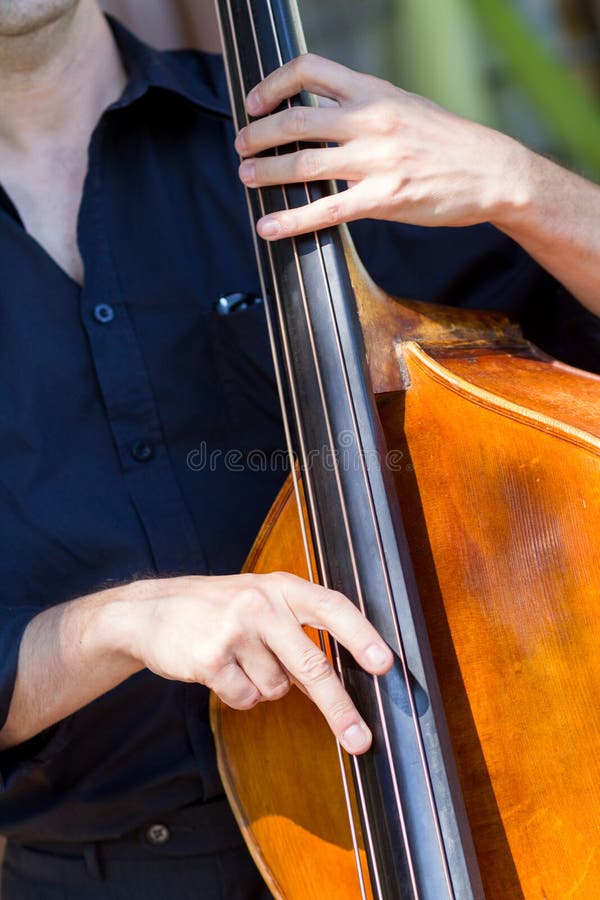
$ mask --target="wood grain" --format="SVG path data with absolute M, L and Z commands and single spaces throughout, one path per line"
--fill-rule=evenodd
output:
M 395 461 L 393 476 L 409 543 L 487 900 L 597 900 L 600 887 L 600 621 L 600 379 L 554 362 L 526 342 L 503 317 L 446 310 L 387 298 L 365 280 L 357 263 L 351 261 L 369 363 L 387 446 Z M 275 895 L 288 900 L 359 900 L 358 888 L 335 747 L 319 713 L 296 691 L 279 704 L 263 704 L 250 713 L 236 713 L 214 702 L 213 717 L 221 769 L 232 802 L 253 851 Z M 248 562 L 255 571 L 287 570 L 307 576 L 293 494 L 289 483 L 280 495 Z

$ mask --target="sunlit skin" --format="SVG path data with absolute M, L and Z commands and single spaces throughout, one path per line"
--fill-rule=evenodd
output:
M 80 283 L 83 279 L 83 267 L 76 236 L 77 217 L 87 165 L 87 148 L 91 134 L 103 110 L 119 96 L 126 82 L 126 76 L 108 26 L 93 0 L 0 0 L 0 168 L 3 186 L 17 207 L 28 231 L 71 278 Z
M 350 601 L 341 595 L 286 574 L 280 574 L 149 579 L 82 597 L 43 612 L 30 622 L 21 643 L 16 684 L 6 724 L 0 733 L 0 749 L 16 745 L 64 718 L 146 666 L 166 678 L 208 685 L 230 706 L 243 709 L 285 695 L 293 679 L 319 706 L 337 738 L 349 752 L 365 752 L 372 736 L 323 653 L 306 636 L 302 626 L 308 623 L 332 631 L 367 671 L 380 675 L 392 665 L 392 652 Z M 2 179 L 28 230 L 70 276 L 79 282 L 85 277 L 76 237 L 76 223 L 86 169 L 88 141 L 103 110 L 120 96 L 127 79 L 111 33 L 94 0 L 0 0 L 0 168 Z
M 271 73 L 247 98 L 247 113 L 259 119 L 240 131 L 235 144 L 241 157 L 240 176 L 248 187 L 322 179 L 339 179 L 350 183 L 345 191 L 302 208 L 264 217 L 257 226 L 261 237 L 270 240 L 365 217 L 400 221 L 423 226 L 463 226 L 489 221 L 516 240 L 593 312 L 600 315 L 600 187 L 569 172 L 495 130 L 473 123 L 380 79 L 355 72 L 336 63 L 308 54 Z M 293 108 L 272 113 L 283 102 L 304 90 L 335 102 L 326 106 Z M 337 144 L 276 156 L 258 158 L 257 153 L 298 140 Z

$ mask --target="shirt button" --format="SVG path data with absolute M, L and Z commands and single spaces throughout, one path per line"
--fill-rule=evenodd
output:
M 150 444 L 144 441 L 139 441 L 131 448 L 131 454 L 134 460 L 141 463 L 147 462 L 151 460 L 154 454 L 154 449 Z
M 155 846 L 163 845 L 169 841 L 171 836 L 169 828 L 165 825 L 160 823 L 156 823 L 148 827 L 146 831 L 146 838 L 149 843 Z
M 115 316 L 114 308 L 108 304 L 97 304 L 93 310 L 93 314 L 96 321 L 102 324 L 106 324 L 111 322 Z

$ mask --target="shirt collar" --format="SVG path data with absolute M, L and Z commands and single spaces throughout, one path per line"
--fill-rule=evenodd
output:
M 199 51 L 159 51 L 142 42 L 111 16 L 106 16 L 128 74 L 128 82 L 122 95 L 110 108 L 117 109 L 128 106 L 147 93 L 150 88 L 159 88 L 178 94 L 207 112 L 229 118 L 231 114 L 227 95 L 225 78 L 220 56 Z

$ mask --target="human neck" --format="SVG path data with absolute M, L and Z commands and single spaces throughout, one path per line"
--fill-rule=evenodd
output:
M 16 151 L 27 152 L 59 138 L 62 143 L 78 142 L 84 134 L 90 134 L 104 109 L 118 98 L 126 84 L 126 74 L 108 25 L 93 0 L 82 0 L 73 11 L 33 33 L 15 36 L 0 35 L 0 143 Z

